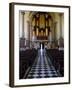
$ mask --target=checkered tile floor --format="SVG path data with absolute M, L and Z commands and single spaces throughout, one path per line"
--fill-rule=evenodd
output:
M 46 53 L 45 50 L 41 50 L 43 51 L 39 50 L 38 53 L 38 55 L 29 73 L 27 77 L 28 79 L 33 78 L 43 78 L 54 77 L 58 77 L 58 75 L 56 71 L 49 58 L 46 57 Z

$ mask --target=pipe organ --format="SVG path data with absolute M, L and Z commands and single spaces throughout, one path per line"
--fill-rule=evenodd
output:
M 38 12 L 38 13 L 35 13 L 35 15 L 33 15 L 33 21 L 32 21 L 32 24 L 33 24 L 33 37 L 35 36 L 35 37 L 37 37 L 37 40 L 47 40 L 48 39 L 49 33 L 51 30 L 50 30 L 50 24 L 51 24 L 51 21 L 50 20 L 51 20 L 51 16 L 50 15 L 48 15 L 48 13 L 45 13 L 45 12 Z M 50 22 L 50 23 L 49 23 Z

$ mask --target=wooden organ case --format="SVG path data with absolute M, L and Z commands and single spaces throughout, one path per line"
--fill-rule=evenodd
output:
M 49 33 L 51 30 L 50 29 L 49 22 L 51 18 L 51 17 L 48 13 L 44 12 L 39 12 L 35 13 L 35 15 L 33 17 L 33 36 L 36 36 L 37 38 L 37 40 L 47 40 L 49 35 Z

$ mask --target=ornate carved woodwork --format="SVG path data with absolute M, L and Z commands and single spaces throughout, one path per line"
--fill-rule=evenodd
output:
M 49 21 L 51 17 L 51 16 L 47 14 L 49 13 L 44 12 L 39 12 L 35 13 L 35 15 L 33 17 L 33 29 L 34 27 L 33 32 L 33 36 L 36 36 L 37 38 L 37 40 L 47 40 L 48 38 L 49 33 L 51 30 L 50 31 Z

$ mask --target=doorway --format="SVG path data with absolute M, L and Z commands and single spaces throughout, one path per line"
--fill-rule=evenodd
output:
M 44 43 L 42 42 L 40 42 L 40 49 L 44 49 Z

